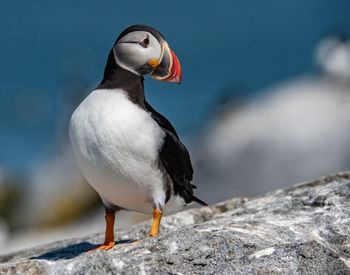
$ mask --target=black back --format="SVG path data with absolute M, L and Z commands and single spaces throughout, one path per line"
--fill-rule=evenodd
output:
M 190 183 L 192 181 L 194 173 L 189 154 L 186 148 L 180 140 L 174 128 L 167 119 L 156 111 L 145 101 L 146 109 L 150 112 L 152 117 L 165 132 L 165 136 L 163 145 L 159 153 L 159 157 L 167 172 L 172 179 L 174 194 L 179 195 L 188 203 L 192 201 L 195 201 L 203 205 L 208 205 L 193 195 L 193 189 L 195 186 Z

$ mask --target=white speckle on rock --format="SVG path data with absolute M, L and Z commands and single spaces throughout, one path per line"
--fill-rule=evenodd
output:
M 216 226 L 215 227 L 199 228 L 194 229 L 198 232 L 218 232 L 218 231 L 222 232 L 226 231 L 224 226 L 223 228 L 221 225 L 221 227 L 216 225 L 217 224 L 213 224 Z
M 72 262 L 67 265 L 67 269 L 68 271 L 72 271 L 74 266 L 74 263 Z
M 121 269 L 124 267 L 125 263 L 122 261 L 118 259 L 113 259 L 113 263 L 116 268 Z
M 317 242 L 323 245 L 324 245 L 324 240 L 319 234 L 319 229 L 312 229 L 309 234 L 309 236 Z
M 257 235 L 261 236 L 264 234 L 261 234 L 261 232 L 249 230 L 247 229 L 236 227 L 231 227 L 231 230 L 241 233 L 246 234 L 253 235 Z
M 170 219 L 170 216 L 169 218 L 167 217 L 163 219 L 162 227 L 166 228 L 167 229 L 174 229 L 179 227 L 180 226 L 185 226 L 195 224 L 194 218 L 190 211 L 185 216 L 182 212 L 172 215 Z
M 259 258 L 263 256 L 270 256 L 275 250 L 275 248 L 274 247 L 270 247 L 262 250 L 260 250 L 250 255 L 249 258 L 254 258 L 252 257 Z
M 139 251 L 138 255 L 144 255 L 152 253 L 151 251 L 147 249 L 142 249 L 144 250 Z
M 176 243 L 177 242 L 172 242 L 170 245 L 169 249 L 171 253 L 175 253 L 177 251 L 178 247 Z
M 346 266 L 350 268 L 350 261 L 342 257 L 339 258 L 344 262 L 344 263 Z
M 280 226 L 284 226 L 288 227 L 294 225 L 294 224 L 307 223 L 311 221 L 310 217 L 308 216 L 297 217 L 293 217 L 293 219 L 283 219 L 280 217 L 276 216 L 276 218 L 275 219 L 271 221 L 272 220 L 265 221 L 271 224 Z
M 144 262 L 141 262 L 140 267 L 140 274 L 142 275 L 146 275 L 144 264 Z

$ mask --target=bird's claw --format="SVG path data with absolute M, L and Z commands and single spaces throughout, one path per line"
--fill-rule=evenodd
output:
M 139 240 L 138 240 L 128 243 L 131 244 L 137 243 L 143 240 L 141 239 Z
M 115 242 L 105 242 L 105 243 L 88 251 L 85 253 L 89 253 L 92 252 L 96 250 L 108 250 L 112 248 L 115 244 Z

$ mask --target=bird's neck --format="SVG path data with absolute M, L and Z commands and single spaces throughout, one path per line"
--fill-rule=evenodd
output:
M 125 91 L 131 101 L 139 105 L 144 107 L 145 101 L 144 90 L 144 86 L 143 82 L 144 80 L 143 76 L 138 75 L 131 72 L 119 66 L 115 60 L 113 50 L 111 50 L 108 57 L 107 63 L 105 69 L 103 79 L 96 89 L 121 89 Z

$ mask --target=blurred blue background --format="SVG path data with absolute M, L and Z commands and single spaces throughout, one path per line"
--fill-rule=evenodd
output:
M 212 166 L 204 161 L 200 153 L 208 147 L 205 139 L 211 135 L 211 125 L 218 121 L 223 104 L 229 102 L 232 110 L 260 100 L 271 93 L 271 87 L 278 83 L 307 74 L 319 74 L 320 69 L 315 62 L 315 50 L 320 41 L 330 35 L 350 35 L 350 1 L 332 1 L 320 0 L 298 1 L 293 0 L 279 1 L 203 1 L 199 2 L 181 1 L 172 2 L 158 1 L 129 2 L 125 1 L 2 1 L 0 5 L 0 25 L 1 41 L 0 46 L 1 74 L 0 107 L 0 169 L 4 186 L 17 186 L 13 196 L 20 199 L 24 190 L 29 190 L 27 194 L 38 206 L 31 208 L 36 213 L 28 216 L 38 216 L 47 205 L 38 203 L 61 193 L 56 190 L 62 176 L 67 183 L 62 188 L 70 186 L 72 172 L 66 173 L 65 165 L 74 166 L 72 157 L 62 157 L 63 161 L 57 161 L 57 156 L 70 155 L 67 129 L 71 113 L 79 103 L 101 80 L 108 53 L 119 33 L 129 25 L 146 24 L 158 29 L 165 37 L 179 59 L 182 67 L 183 79 L 181 86 L 157 82 L 147 77 L 145 83 L 147 100 L 159 111 L 168 117 L 190 148 L 199 176 L 203 167 Z M 10 215 L 4 214 L 4 239 L 9 239 L 14 231 L 40 224 L 34 217 L 26 221 L 13 220 Z M 222 194 L 237 195 L 256 195 L 248 190 L 224 192 L 228 183 L 222 187 Z M 210 175 L 200 176 L 219 180 L 221 172 L 214 172 Z M 10 208 L 13 214 L 22 211 L 18 203 Z M 328 173 L 327 169 L 315 170 L 311 176 Z M 218 194 L 214 199 L 206 198 L 210 203 L 226 198 Z M 244 185 L 246 179 L 242 176 L 234 181 Z M 346 169 L 347 160 L 337 170 Z M 260 139 L 255 145 L 265 148 Z M 278 180 L 287 178 L 288 173 L 282 175 Z M 209 187 L 202 192 L 205 198 Z M 38 196 L 35 195 L 45 189 L 49 189 Z M 300 176 L 297 180 L 309 180 Z M 56 185 L 50 184 L 51 179 Z M 291 174 L 299 173 L 293 170 Z M 54 175 L 59 179 L 52 179 Z
M 56 140 L 58 124 L 62 122 L 62 115 L 65 111 L 67 97 L 75 97 L 67 94 L 74 85 L 90 91 L 101 79 L 107 55 L 117 36 L 127 26 L 138 23 L 147 24 L 161 31 L 181 61 L 183 72 L 183 84 L 179 87 L 146 79 L 146 90 L 149 101 L 172 121 L 180 133 L 188 133 L 203 125 L 208 118 L 208 113 L 220 99 L 228 86 L 233 85 L 244 88 L 245 93 L 253 94 L 262 88 L 281 79 L 294 76 L 313 68 L 312 51 L 319 39 L 330 31 L 350 28 L 349 1 L 291 1 L 248 2 L 226 1 L 220 2 L 204 1 L 198 2 L 180 1 L 174 3 L 161 1 L 128 3 L 123 1 L 64 1 L 2 1 L 0 13 L 2 39 L 0 55 L 1 62 L 0 127 L 0 164 L 12 170 L 27 171 L 42 157 L 46 154 Z

